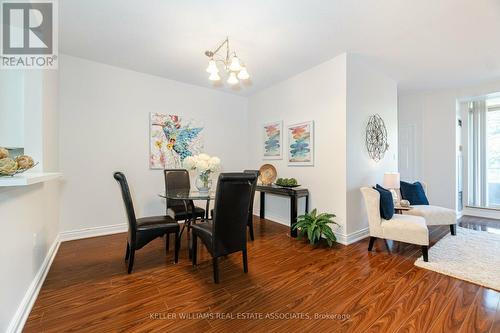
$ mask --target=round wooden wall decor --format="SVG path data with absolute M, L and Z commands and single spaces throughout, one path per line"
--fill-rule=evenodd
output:
M 384 156 L 389 147 L 387 140 L 387 131 L 383 119 L 377 114 L 370 116 L 366 129 L 366 134 L 365 138 L 367 150 L 370 157 L 377 162 L 381 160 Z

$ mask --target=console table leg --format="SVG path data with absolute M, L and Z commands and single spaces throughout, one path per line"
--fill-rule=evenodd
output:
M 309 195 L 308 195 L 306 196 L 305 197 L 305 213 L 309 213 Z
M 297 237 L 297 232 L 296 228 L 294 231 L 293 227 L 296 223 L 297 217 L 297 198 L 296 196 L 292 196 L 290 197 L 291 205 L 290 203 L 291 211 L 290 209 L 291 214 L 290 229 L 290 233 L 291 237 Z
M 264 219 L 265 217 L 265 192 L 260 192 L 260 218 Z

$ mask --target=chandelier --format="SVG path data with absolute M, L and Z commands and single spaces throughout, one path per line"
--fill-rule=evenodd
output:
M 228 77 L 226 82 L 230 85 L 235 85 L 239 83 L 239 80 L 248 80 L 250 76 L 245 66 L 237 56 L 235 52 L 230 50 L 228 36 L 214 51 L 205 50 L 205 54 L 209 59 L 208 66 L 206 70 L 209 74 L 209 80 L 216 82 L 221 80 L 219 73 L 218 63 L 221 64 Z

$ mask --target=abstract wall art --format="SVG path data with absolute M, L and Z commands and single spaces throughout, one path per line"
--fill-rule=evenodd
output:
M 282 159 L 283 137 L 283 121 L 278 121 L 267 123 L 263 125 L 263 159 Z
M 288 147 L 288 165 L 293 166 L 310 166 L 314 165 L 314 121 L 299 123 L 300 124 L 289 125 L 287 129 Z
M 193 120 L 185 119 L 177 115 L 171 115 L 159 113 L 150 113 L 150 169 L 173 169 L 182 168 L 182 162 L 186 157 L 201 153 L 203 149 L 203 126 Z

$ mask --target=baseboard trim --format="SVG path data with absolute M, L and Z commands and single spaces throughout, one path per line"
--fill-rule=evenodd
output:
M 107 235 L 125 232 L 127 232 L 128 228 L 127 224 L 117 224 L 113 225 L 103 226 L 87 228 L 75 230 L 67 231 L 60 232 L 59 236 L 61 242 L 81 239 L 94 237 Z
M 345 245 L 347 245 L 352 244 L 369 236 L 369 229 L 370 228 L 366 227 L 362 229 L 352 233 L 345 235 Z
M 487 218 L 494 219 L 500 219 L 500 211 L 496 210 L 485 209 L 475 208 L 465 207 L 462 211 L 462 216 L 471 216 Z
M 57 235 L 46 256 L 42 264 L 30 285 L 7 329 L 7 333 L 17 333 L 22 331 L 29 315 L 35 302 L 56 255 L 59 248 L 60 242 L 59 235 Z
M 356 242 L 369 236 L 369 231 L 368 227 L 362 229 L 350 234 L 346 234 L 339 232 L 334 232 L 337 239 L 337 242 L 344 245 L 348 245 Z M 284 217 L 276 216 L 266 213 L 266 219 L 290 227 L 290 221 Z M 254 216 L 260 216 L 260 212 L 254 211 Z

